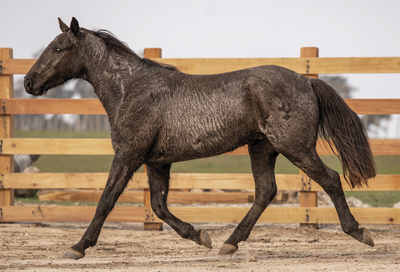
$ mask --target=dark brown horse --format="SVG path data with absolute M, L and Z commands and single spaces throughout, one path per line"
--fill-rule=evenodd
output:
M 211 248 L 211 241 L 205 230 L 195 230 L 193 226 L 177 218 L 168 210 L 166 202 L 169 188 L 170 168 L 172 163 L 222 154 L 247 144 L 255 183 L 255 203 L 220 250 L 219 254 L 231 254 L 237 251 L 239 242 L 246 240 L 256 222 L 277 192 L 274 170 L 277 155 L 281 153 L 320 185 L 332 199 L 345 232 L 359 241 L 373 246 L 374 242 L 368 231 L 358 226 L 347 205 L 338 173 L 327 167 L 318 156 L 315 149 L 318 135 L 331 139 L 341 160 L 344 174 L 352 187 L 361 186 L 376 175 L 375 166 L 364 127 L 358 117 L 335 92 L 332 88 L 320 80 L 307 78 L 285 68 L 274 66 L 264 66 L 215 75 L 190 75 L 180 72 L 173 67 L 160 64 L 138 56 L 125 45 L 107 31 L 92 31 L 79 27 L 78 21 L 73 17 L 70 28 L 58 19 L 62 33 L 51 42 L 26 76 L 24 83 L 27 92 L 35 96 L 42 95 L 48 90 L 74 78 L 81 78 L 92 84 L 109 117 L 112 142 L 115 153 L 107 183 L 92 221 L 81 240 L 63 256 L 75 259 L 84 257 L 86 249 L 96 244 L 103 223 L 134 173 L 143 164 L 147 164 L 152 208 L 157 216 L 168 224 L 182 237 Z

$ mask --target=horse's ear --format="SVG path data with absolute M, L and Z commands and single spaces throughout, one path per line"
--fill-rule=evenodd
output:
M 70 28 L 74 35 L 77 35 L 79 31 L 79 28 L 80 30 L 79 24 L 76 18 L 74 16 L 71 21 Z
M 59 26 L 62 32 L 65 32 L 69 30 L 69 27 L 59 18 L 58 17 L 59 25 Z

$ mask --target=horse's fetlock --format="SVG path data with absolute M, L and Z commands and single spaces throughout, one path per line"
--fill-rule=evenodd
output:
M 184 230 L 179 233 L 181 237 L 185 239 L 189 239 L 195 241 L 195 242 L 200 240 L 200 230 L 198 231 L 193 228 L 191 229 Z
M 97 239 L 88 239 L 87 241 L 86 239 L 86 244 L 90 247 L 94 247 L 97 243 Z
M 346 234 L 350 234 L 351 231 L 349 230 L 351 229 L 345 228 L 343 230 Z
M 358 227 L 358 223 L 357 226 L 351 226 L 342 228 L 345 233 L 353 237 L 354 237 L 360 234 L 360 232 L 362 232 Z

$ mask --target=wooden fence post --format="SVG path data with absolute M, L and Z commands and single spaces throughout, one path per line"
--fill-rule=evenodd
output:
M 299 192 L 300 202 L 300 207 L 318 207 L 318 191 L 311 191 L 309 184 L 311 180 L 305 173 L 300 170 L 300 175 L 303 185 L 303 190 Z M 302 47 L 301 50 L 300 57 L 319 57 L 319 49 L 316 47 Z M 300 227 L 305 228 L 309 228 L 318 229 L 318 224 L 314 223 L 300 223 Z M 305 76 L 312 78 L 318 78 L 318 74 L 305 74 Z M 307 213 L 307 219 L 309 218 Z
M 151 204 L 150 189 L 144 189 L 144 207 L 147 209 L 148 215 L 147 219 L 149 222 L 144 223 L 144 230 L 162 230 L 163 228 L 163 224 L 161 223 L 156 223 L 152 222 L 156 217 L 151 207 Z M 161 48 L 145 48 L 144 51 L 144 57 L 147 58 L 161 58 L 162 56 L 162 52 Z M 144 168 L 144 172 L 147 173 L 147 168 L 145 164 Z
M 3 173 L 9 173 L 14 171 L 14 160 L 12 155 L 2 155 L 2 142 L 0 142 L 0 206 L 14 206 L 14 189 L 4 189 L 3 185 L 1 181 L 2 179 Z M 3 103 L 3 99 L 13 98 L 13 75 L 3 75 L 2 62 L 3 59 L 13 59 L 13 50 L 10 48 L 0 48 L 0 95 L 1 103 Z M 0 138 L 10 138 L 14 136 L 14 132 L 13 115 L 7 114 L 3 114 L 3 110 L 1 108 L 0 129 Z

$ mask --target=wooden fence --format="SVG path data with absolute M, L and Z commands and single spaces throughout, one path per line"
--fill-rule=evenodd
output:
M 25 74 L 36 60 L 12 59 L 12 49 L 0 49 L 0 96 L 2 105 L 0 123 L 0 222 L 89 222 L 95 213 L 95 207 L 75 206 L 13 206 L 13 188 L 51 189 L 78 188 L 104 189 L 108 173 L 13 173 L 13 154 L 113 155 L 110 139 L 33 139 L 13 138 L 13 114 L 106 114 L 100 103 L 97 99 L 34 99 L 13 99 L 13 74 Z M 308 76 L 315 77 L 319 74 L 364 73 L 400 73 L 400 57 L 374 58 L 318 58 L 318 48 L 301 48 L 301 58 L 218 59 L 161 59 L 161 49 L 145 49 L 145 57 L 177 66 L 183 72 L 194 74 L 207 74 L 224 72 L 261 65 L 273 64 L 283 66 Z M 301 172 L 294 175 L 276 174 L 277 185 L 280 190 L 300 190 L 300 207 L 269 207 L 257 222 L 293 223 L 308 224 L 314 226 L 318 223 L 339 223 L 335 208 L 317 207 L 317 192 L 323 189 Z M 192 174 L 173 173 L 171 177 L 171 188 L 236 189 L 254 189 L 253 177 L 249 174 Z M 114 222 L 142 222 L 149 228 L 159 228 L 161 222 L 151 210 L 146 173 L 136 173 L 127 187 L 144 189 L 143 207 L 116 207 L 107 220 Z M 171 207 L 171 212 L 183 220 L 190 222 L 239 222 L 248 211 L 249 207 L 192 207 Z M 347 103 L 357 114 L 400 114 L 400 99 L 347 99 Z M 400 209 L 390 208 L 353 208 L 352 212 L 360 223 L 388 224 L 400 224 Z M 379 175 L 374 179 L 369 181 L 369 188 L 357 189 L 353 190 L 386 191 L 400 191 L 400 175 Z M 374 155 L 400 155 L 400 140 L 370 140 Z M 317 149 L 320 155 L 332 154 L 319 141 Z M 229 155 L 241 155 L 248 154 L 246 146 L 229 153 Z M 350 190 L 348 186 L 342 179 L 343 189 Z

